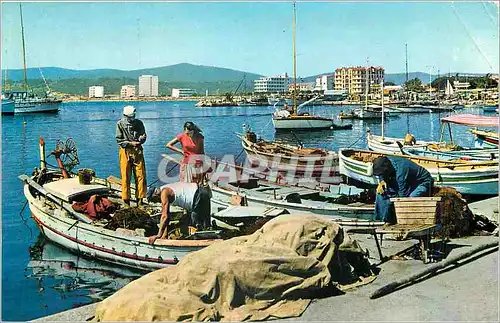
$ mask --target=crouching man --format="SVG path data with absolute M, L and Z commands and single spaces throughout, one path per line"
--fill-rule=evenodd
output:
M 427 170 L 406 158 L 400 157 L 382 157 L 377 157 L 373 162 L 373 174 L 377 179 L 379 183 L 375 203 L 374 221 L 384 221 L 392 224 L 396 223 L 396 217 L 393 203 L 390 202 L 390 198 L 399 197 L 418 197 L 431 196 L 434 180 Z
M 178 206 L 186 210 L 190 213 L 190 219 L 191 225 L 195 227 L 199 230 L 210 227 L 210 222 L 211 206 L 210 201 L 211 195 L 209 189 L 203 187 L 195 183 L 175 182 L 177 183 L 167 184 L 158 188 L 151 188 L 148 192 L 148 201 L 155 202 L 161 199 L 162 208 L 160 224 L 158 235 L 149 237 L 149 243 L 153 244 L 158 238 L 165 239 L 167 235 L 170 217 L 170 205 Z

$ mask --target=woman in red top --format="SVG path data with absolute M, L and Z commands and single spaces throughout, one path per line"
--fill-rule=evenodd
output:
M 202 164 L 202 157 L 197 157 L 196 155 L 204 155 L 204 137 L 201 133 L 201 130 L 192 122 L 189 121 L 184 124 L 184 131 L 180 133 L 166 145 L 166 147 L 183 155 L 184 157 L 181 163 L 180 174 L 180 182 L 200 182 L 202 176 L 201 172 L 197 172 L 195 168 L 200 168 Z M 182 147 L 182 150 L 175 146 L 179 141 Z

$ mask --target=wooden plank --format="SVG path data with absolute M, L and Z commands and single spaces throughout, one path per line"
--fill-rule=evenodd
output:
M 421 202 L 415 201 L 417 202 L 410 202 L 412 203 L 404 202 L 396 202 L 394 203 L 395 207 L 431 207 L 439 205 L 439 204 L 434 201 L 426 202 Z
M 435 224 L 435 219 L 397 219 L 397 223 L 402 224 Z
M 436 212 L 436 206 L 432 207 L 423 207 L 419 208 L 409 207 L 408 208 L 404 207 L 395 207 L 396 213 L 402 213 L 400 214 L 408 213 L 419 214 L 417 213 L 429 214 L 427 213 L 435 214 Z
M 392 202 L 396 202 L 415 201 L 441 201 L 441 197 L 401 197 L 397 198 L 391 198 L 390 201 Z

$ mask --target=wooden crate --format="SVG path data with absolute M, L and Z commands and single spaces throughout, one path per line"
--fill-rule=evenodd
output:
M 408 198 L 390 198 L 391 202 L 394 202 L 397 224 L 406 225 L 430 225 L 436 223 L 436 214 L 441 201 L 441 197 L 410 197 Z

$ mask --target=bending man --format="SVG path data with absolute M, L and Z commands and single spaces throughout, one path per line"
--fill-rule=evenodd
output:
M 130 205 L 130 200 L 131 196 L 130 189 L 131 175 L 134 174 L 136 186 L 136 197 L 138 206 L 142 204 L 142 199 L 146 197 L 146 171 L 142 145 L 146 140 L 146 135 L 145 128 L 141 120 L 135 119 L 136 109 L 132 106 L 125 106 L 123 110 L 123 117 L 116 123 L 116 139 L 119 146 L 119 159 L 122 183 L 122 198 L 125 204 Z
M 210 201 L 211 195 L 209 190 L 195 183 L 175 182 L 177 183 L 167 184 L 159 188 L 151 188 L 148 194 L 148 201 L 156 201 L 161 200 L 162 207 L 160 227 L 157 235 L 149 237 L 149 242 L 154 243 L 159 238 L 163 239 L 167 236 L 170 217 L 170 205 L 178 206 L 190 212 L 190 217 L 191 225 L 199 229 L 204 229 L 210 227 L 210 222 L 211 206 Z
M 388 222 L 392 224 L 396 223 L 396 217 L 393 203 L 390 202 L 390 198 L 397 197 L 415 197 L 430 196 L 432 191 L 434 180 L 427 170 L 408 159 L 403 157 L 387 157 L 377 157 L 373 162 L 373 175 L 376 176 L 379 182 L 375 203 L 375 220 Z

